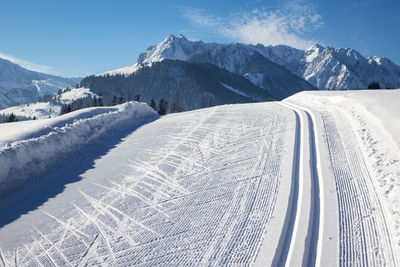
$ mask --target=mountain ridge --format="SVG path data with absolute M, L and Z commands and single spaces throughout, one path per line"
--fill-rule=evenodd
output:
M 350 48 L 335 48 L 316 44 L 305 50 L 297 49 L 286 45 L 266 46 L 259 44 L 255 45 L 249 44 L 240 44 L 246 49 L 255 51 L 259 53 L 269 60 L 286 69 L 295 75 L 311 84 L 315 87 L 323 90 L 336 89 L 354 89 L 367 88 L 369 83 L 376 81 L 380 83 L 382 87 L 389 87 L 391 88 L 400 87 L 400 67 L 393 63 L 390 59 L 378 57 L 364 57 L 354 49 Z M 109 71 L 99 75 L 109 74 L 112 75 L 117 73 L 129 75 L 142 66 L 167 59 L 187 61 L 196 56 L 207 51 L 216 56 L 221 47 L 231 46 L 236 44 L 228 44 L 206 43 L 202 41 L 191 41 L 187 39 L 182 35 L 176 36 L 170 35 L 159 44 L 148 47 L 144 52 L 139 55 L 137 63 L 132 66 L 122 68 L 117 72 Z
M 30 103 L 37 101 L 43 97 L 55 95 L 60 89 L 67 87 L 72 87 L 80 82 L 81 78 L 66 78 L 49 74 L 42 73 L 26 69 L 21 66 L 6 59 L 0 57 L 0 109 L 6 108 L 10 106 L 15 105 Z

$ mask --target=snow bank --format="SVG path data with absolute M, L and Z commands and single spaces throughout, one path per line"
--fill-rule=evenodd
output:
M 37 136 L 33 133 L 30 134 L 35 137 L 30 138 L 7 143 L 0 149 L 0 191 L 7 189 L 13 188 L 25 181 L 32 175 L 39 173 L 46 169 L 48 165 L 55 162 L 66 154 L 78 149 L 81 146 L 88 143 L 108 131 L 129 124 L 135 124 L 147 118 L 157 116 L 157 113 L 145 103 L 130 102 L 114 107 L 115 110 L 85 118 L 74 120 L 71 123 L 71 118 L 69 118 L 65 124 L 51 127 L 46 130 L 43 135 Z M 78 118 L 81 112 L 67 114 L 69 117 L 76 115 Z M 40 132 L 42 130 L 36 129 Z

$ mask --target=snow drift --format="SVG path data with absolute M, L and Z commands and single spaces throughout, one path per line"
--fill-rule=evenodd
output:
M 115 110 L 93 116 L 88 118 L 78 119 L 60 126 L 51 127 L 45 134 L 26 139 L 15 141 L 10 143 L 6 143 L 4 147 L 0 148 L 0 192 L 6 189 L 11 189 L 26 181 L 30 177 L 45 170 L 47 166 L 57 161 L 67 154 L 76 150 L 81 146 L 87 144 L 104 133 L 112 129 L 120 128 L 126 125 L 137 124 L 145 119 L 157 116 L 157 113 L 145 103 L 130 102 L 115 107 Z M 71 116 L 71 114 L 66 115 Z

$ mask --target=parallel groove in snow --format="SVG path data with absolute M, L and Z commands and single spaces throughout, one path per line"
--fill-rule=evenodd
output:
M 285 240 L 283 250 L 275 257 L 279 257 L 279 261 L 274 263 L 278 266 L 297 266 L 301 260 L 303 266 L 315 266 L 320 264 L 319 260 L 320 254 L 318 242 L 322 233 L 320 229 L 321 214 L 320 209 L 320 181 L 322 177 L 319 170 L 318 155 L 315 135 L 314 120 L 308 111 L 304 110 L 298 106 L 286 103 L 281 104 L 295 112 L 296 120 L 295 149 L 293 161 L 293 169 L 292 202 L 288 208 L 289 224 L 287 230 L 282 233 L 282 238 Z

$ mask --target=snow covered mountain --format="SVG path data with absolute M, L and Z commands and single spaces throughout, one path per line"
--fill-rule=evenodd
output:
M 301 91 L 315 89 L 315 87 L 301 78 L 295 75 L 283 67 L 273 62 L 249 46 L 242 44 L 237 43 L 233 44 L 225 45 L 212 50 L 207 50 L 201 53 L 195 55 L 188 61 L 193 62 L 209 63 L 234 73 L 241 75 L 256 85 L 266 90 L 276 99 L 282 99 Z
M 298 91 L 311 89 L 311 86 L 298 79 L 303 79 L 315 87 L 322 89 L 348 89 L 367 88 L 370 83 L 376 81 L 384 88 L 400 88 L 400 67 L 395 64 L 388 59 L 377 57 L 368 58 L 363 56 L 355 50 L 350 48 L 337 48 L 327 47 L 317 44 L 305 50 L 301 50 L 283 45 L 272 46 L 236 44 L 208 44 L 201 41 L 192 42 L 181 35 L 177 36 L 169 35 L 166 39 L 156 46 L 151 46 L 139 55 L 137 63 L 131 66 L 104 73 L 111 75 L 118 74 L 129 75 L 142 66 L 167 59 L 187 61 L 191 60 L 207 62 L 244 76 L 257 85 L 268 90 L 272 88 L 279 91 L 285 91 L 288 87 L 294 88 Z M 283 68 L 279 68 L 264 59 L 263 71 L 259 73 L 250 72 L 246 71 L 250 66 L 248 57 L 254 57 L 254 53 L 250 51 L 254 51 Z M 288 74 L 287 70 L 298 77 L 296 79 Z
M 315 45 L 305 50 L 301 50 L 286 46 L 269 46 L 265 47 L 261 45 L 254 46 L 252 47 L 272 61 L 286 68 L 293 73 L 303 78 L 318 88 L 323 89 L 360 89 L 367 88 L 370 83 L 376 81 L 384 88 L 396 88 L 400 87 L 400 67 L 395 64 L 386 58 L 374 57 L 371 58 L 365 57 L 355 50 L 350 48 L 339 48 L 325 47 L 316 43 Z
M 5 59 L 0 58 L 0 109 L 7 108 L 7 107 L 22 104 L 36 102 L 42 97 L 47 96 L 52 96 L 56 94 L 58 90 L 67 87 L 73 87 L 80 82 L 81 78 L 67 78 L 46 74 L 28 70 L 20 66 Z

